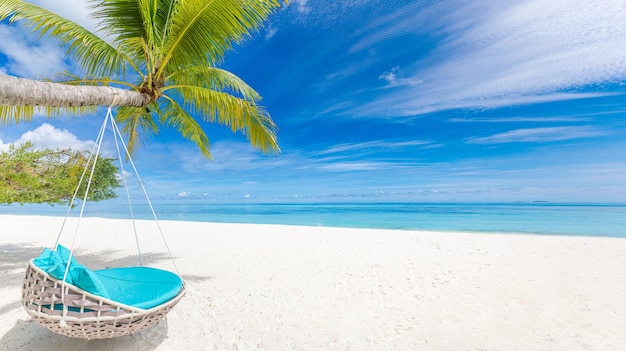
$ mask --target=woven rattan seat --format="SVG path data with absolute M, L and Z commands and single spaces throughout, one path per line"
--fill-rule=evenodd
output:
M 47 329 L 65 336 L 86 339 L 99 339 L 116 337 L 130 334 L 156 323 L 164 317 L 175 306 L 185 293 L 184 288 L 170 301 L 150 309 L 142 309 L 126 305 L 91 294 L 73 285 L 65 283 L 64 301 L 61 301 L 62 282 L 52 277 L 35 265 L 31 260 L 27 269 L 22 292 L 22 305 L 29 315 Z M 68 309 L 62 326 L 64 306 Z

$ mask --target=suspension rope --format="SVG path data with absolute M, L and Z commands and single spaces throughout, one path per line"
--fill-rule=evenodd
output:
M 75 247 L 76 237 L 77 239 L 80 224 L 84 211 L 84 210 L 92 183 L 98 156 L 99 155 L 103 139 L 104 131 L 104 127 L 107 123 L 110 116 L 112 116 L 108 112 L 103 123 L 103 128 L 101 128 L 101 132 L 97 140 L 97 146 L 86 187 L 78 219 L 72 240 L 68 259 L 62 281 L 61 292 L 61 300 L 63 304 L 63 312 L 60 324 L 63 328 L 66 324 L 65 320 L 68 312 L 68 306 L 64 303 L 65 299 L 66 282 Z M 86 163 L 85 169 L 87 169 L 90 163 Z
M 134 234 L 140 263 L 143 267 L 143 260 L 141 252 L 134 214 L 131 199 L 128 185 L 125 173 L 121 154 L 118 139 L 118 132 L 116 132 L 116 126 L 114 120 L 112 117 L 111 107 L 109 107 L 107 114 L 111 116 L 111 124 L 120 166 L 120 168 L 126 192 L 130 213 Z M 120 134 L 119 138 L 122 139 Z
M 74 203 L 88 169 L 88 165 L 89 165 L 95 153 L 96 149 L 101 142 L 106 128 L 106 121 L 102 125 L 95 143 L 94 144 L 88 158 L 74 193 L 72 197 L 65 216 L 53 247 L 52 247 L 55 251 L 58 245 L 71 210 L 73 209 Z
M 111 123 L 114 129 L 114 133 L 118 134 L 120 137 L 120 141 L 136 176 L 143 192 L 152 214 L 159 232 L 169 256 L 170 259 L 178 276 L 182 278 L 179 270 L 173 257 L 172 253 L 165 237 L 165 235 L 161 227 L 155 211 L 150 199 L 148 195 L 143 182 L 140 177 L 129 151 L 124 141 L 121 137 L 121 133 L 113 117 Z M 185 285 L 184 279 L 182 284 Z

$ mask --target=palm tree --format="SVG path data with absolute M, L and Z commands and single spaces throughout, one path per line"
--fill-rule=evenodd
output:
M 85 113 L 99 105 L 117 106 L 116 119 L 122 124 L 131 148 L 137 145 L 138 139 L 144 132 L 155 132 L 161 127 L 171 127 L 198 146 L 203 155 L 210 157 L 209 140 L 201 126 L 200 121 L 219 123 L 244 134 L 251 144 L 265 152 L 274 153 L 279 151 L 276 135 L 276 127 L 269 114 L 259 103 L 261 96 L 237 76 L 218 67 L 227 51 L 259 29 L 271 14 L 275 13 L 282 5 L 278 0 L 92 0 L 93 18 L 99 21 L 95 33 L 50 11 L 20 0 L 0 0 L 0 21 L 19 22 L 44 36 L 57 38 L 81 67 L 81 74 L 64 73 L 52 83 L 0 75 L 0 122 L 29 120 L 38 108 L 50 116 L 66 113 L 72 114 Z

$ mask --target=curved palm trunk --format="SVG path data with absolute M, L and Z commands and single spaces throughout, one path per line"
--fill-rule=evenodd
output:
M 76 86 L 14 77 L 0 74 L 0 105 L 11 106 L 38 106 L 61 107 L 96 106 L 100 105 L 109 106 L 126 106 L 145 107 L 150 101 L 150 96 L 139 92 L 104 86 Z

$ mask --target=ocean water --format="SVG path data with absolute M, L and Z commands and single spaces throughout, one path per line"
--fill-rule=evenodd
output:
M 276 224 L 360 228 L 481 232 L 524 233 L 547 235 L 564 235 L 626 237 L 626 204 L 565 204 L 543 203 L 338 203 L 300 203 L 278 204 L 256 203 L 218 204 L 174 202 L 157 203 L 153 204 L 157 217 L 162 220 L 173 220 L 211 222 Z M 86 204 L 84 215 L 109 218 L 130 218 L 129 206 L 118 203 L 101 202 Z M 0 206 L 0 214 L 32 214 L 65 216 L 68 207 L 41 205 L 11 206 Z M 147 205 L 133 205 L 134 218 L 153 219 L 151 211 Z M 80 211 L 76 207 L 70 214 L 76 217 Z

